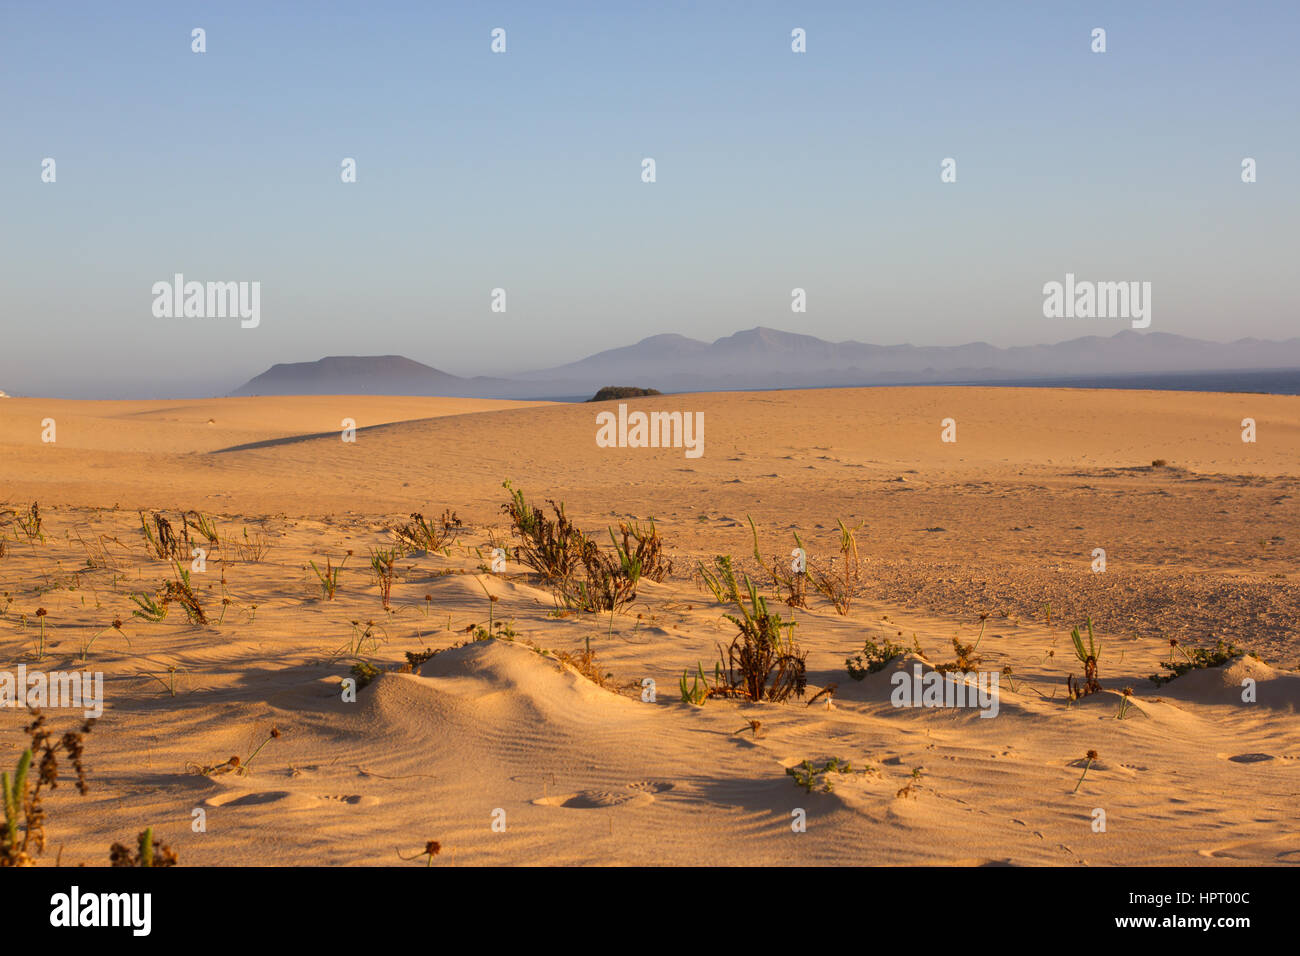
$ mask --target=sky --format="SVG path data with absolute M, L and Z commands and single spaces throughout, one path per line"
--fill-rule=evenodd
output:
M 1300 336 L 1295 254 L 1300 192 L 1300 5 L 1292 2 L 678 2 L 177 2 L 65 3 L 0 0 L 0 390 L 53 397 L 192 397 L 225 393 L 277 362 L 311 361 L 327 355 L 401 354 L 458 375 L 497 374 L 556 365 L 668 331 L 708 340 L 757 326 L 881 344 L 1031 344 L 1120 331 L 1126 320 L 1044 317 L 1043 284 L 1065 278 L 1152 283 L 1151 330 L 1219 340 Z M 260 281 L 260 324 L 244 329 L 238 319 L 155 317 L 153 285 L 179 272 L 189 281 Z M 1242 158 L 1256 159 L 1257 182 L 1241 182 Z M 806 289 L 807 312 L 791 312 L 793 288 Z M 341 182 L 343 159 L 356 160 L 356 183 Z M 505 29 L 506 52 L 492 53 L 492 29 Z M 806 53 L 791 51 L 793 29 L 806 30 Z M 941 162 L 956 160 L 956 182 L 941 182 Z M 206 53 L 192 52 L 192 29 L 205 30 Z M 506 312 L 491 311 L 495 288 L 506 290 Z M 656 182 L 641 181 L 644 158 L 654 158 Z M 1106 30 L 1106 52 L 1091 51 L 1096 27 Z M 55 159 L 55 182 L 42 182 L 44 159 Z

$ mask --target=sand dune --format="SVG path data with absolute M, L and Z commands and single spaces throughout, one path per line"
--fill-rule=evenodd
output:
M 88 666 L 106 673 L 106 713 L 86 743 L 92 793 L 57 792 L 48 803 L 50 839 L 68 862 L 105 863 L 108 845 L 154 823 L 187 863 L 399 863 L 438 839 L 443 863 L 846 863 L 1187 864 L 1300 862 L 1293 820 L 1300 772 L 1297 461 L 1300 399 L 1253 395 L 936 388 L 685 395 L 630 401 L 632 408 L 704 411 L 705 455 L 689 460 L 680 449 L 600 449 L 593 438 L 597 407 L 437 399 L 327 397 L 93 404 L 10 398 L 0 409 L 0 497 L 11 509 L 41 502 L 47 542 L 10 538 L 0 564 L 0 651 L 9 667 L 79 668 L 89 639 Z M 813 557 L 835 552 L 837 518 L 858 525 L 865 591 L 844 617 L 819 598 L 792 613 L 808 657 L 808 696 L 783 704 L 679 701 L 682 670 L 710 666 L 735 629 L 692 575 L 695 562 L 723 552 L 748 560 L 750 515 L 767 554 L 788 555 L 797 529 Z M 645 583 L 623 614 L 557 616 L 549 591 L 521 567 L 484 574 L 486 550 L 509 537 L 500 509 L 507 477 L 538 501 L 553 496 L 593 533 L 624 517 L 656 518 L 676 565 L 663 584 Z M 175 608 L 161 624 L 131 617 L 130 592 L 152 592 L 169 566 L 145 553 L 135 508 L 213 513 L 227 543 L 249 528 L 272 545 L 261 563 L 218 548 L 195 583 L 213 623 L 192 627 Z M 951 639 L 975 640 L 985 614 L 981 669 L 1003 672 L 998 712 L 892 706 L 892 673 L 952 659 Z M 401 563 L 387 613 L 363 557 L 409 511 L 436 514 L 452 507 L 467 526 L 448 554 L 410 554 Z M 1261 655 L 1156 686 L 1147 680 L 1172 653 L 1169 637 L 1193 646 L 1227 638 Z M 1102 692 L 1066 705 L 1070 626 L 1090 614 L 1103 641 Z M 869 634 L 921 649 L 857 683 L 844 666 Z M 785 768 L 838 757 L 853 764 L 828 793 L 800 790 Z M 307 563 L 350 550 L 337 596 L 327 601 Z M 590 640 L 607 680 L 603 689 L 555 659 Z M 358 656 L 386 670 L 348 703 L 339 686 Z M 21 714 L 0 713 L 1 763 L 17 754 Z M 253 753 L 277 729 L 246 774 L 193 772 Z M 493 616 L 513 638 L 458 646 Z M 450 648 L 401 674 L 405 653 Z M 940 420 L 957 419 L 957 443 L 940 442 Z M 1258 443 L 1240 441 L 1244 417 L 1257 420 Z M 40 442 L 43 418 L 57 419 L 57 442 Z M 356 419 L 357 442 L 340 441 L 341 419 Z M 1106 573 L 1091 572 L 1095 547 L 1107 549 Z M 40 665 L 37 606 L 48 610 Z M 1257 702 L 1242 703 L 1242 679 L 1254 680 Z M 1106 811 L 1106 832 L 1093 832 L 1095 809 Z M 834 683 L 832 702 L 806 700 Z M 807 832 L 790 829 L 802 809 Z

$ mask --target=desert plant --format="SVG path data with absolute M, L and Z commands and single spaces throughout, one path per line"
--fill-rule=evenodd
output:
M 1162 662 L 1160 666 L 1171 672 L 1165 675 L 1153 674 L 1148 678 L 1157 685 L 1165 684 L 1192 670 L 1224 666 L 1232 661 L 1244 656 L 1246 652 L 1230 642 L 1226 643 L 1219 637 L 1214 648 L 1195 648 L 1189 653 L 1176 641 L 1171 641 L 1171 649 L 1177 649 L 1186 660 Z
M 725 614 L 738 628 L 739 633 L 726 650 L 719 646 L 720 666 L 728 696 L 739 696 L 752 701 L 765 700 L 776 702 L 784 701 L 792 694 L 802 698 L 806 684 L 806 653 L 800 649 L 793 639 L 794 622 L 783 622 L 779 616 L 769 612 L 764 598 L 759 595 L 753 582 L 745 575 L 744 582 L 749 600 L 735 603 L 741 615 Z
M 433 657 L 440 652 L 427 648 L 421 652 L 405 652 L 406 662 L 405 668 L 407 673 L 413 672 Z
M 460 520 L 451 511 L 444 511 L 442 518 L 439 522 L 428 522 L 421 513 L 413 513 L 409 516 L 411 520 L 406 524 L 390 526 L 390 531 L 399 545 L 406 550 L 439 551 L 455 542 L 456 532 L 461 526 Z
M 152 514 L 152 526 L 142 510 L 139 514 L 142 533 L 146 540 L 149 549 L 158 559 L 176 560 L 187 556 L 188 550 L 177 536 L 170 522 L 160 513 Z M 182 523 L 183 534 L 188 538 L 188 528 Z
M 85 663 L 89 652 L 96 640 L 105 633 L 111 630 L 116 632 L 125 640 L 130 648 L 130 641 L 122 629 L 125 623 L 119 618 L 115 618 L 108 627 L 103 628 L 87 641 L 82 650 L 82 659 Z
M 587 538 L 568 518 L 563 505 L 549 501 L 556 518 L 548 518 L 542 510 L 528 504 L 521 490 L 515 489 L 508 480 L 502 484 L 512 497 L 502 508 L 511 521 L 512 529 L 521 542 L 515 548 L 516 560 L 537 572 L 549 583 L 569 581 L 580 567 Z
M 380 642 L 376 634 L 376 629 L 382 632 L 386 642 L 387 638 L 387 632 L 383 625 L 377 624 L 372 619 L 363 623 L 357 620 L 351 620 L 351 632 L 348 643 L 342 648 L 335 652 L 336 657 L 343 654 L 353 657 L 360 657 L 368 649 L 373 651 L 379 647 Z
M 820 787 L 821 792 L 833 792 L 834 788 L 832 774 L 854 773 L 851 763 L 832 757 L 819 767 L 807 759 L 795 766 L 786 768 L 785 773 L 793 778 L 796 785 L 811 793 Z
M 615 540 L 615 547 L 626 564 L 628 558 L 634 559 L 639 570 L 639 577 L 643 577 L 655 582 L 661 582 L 672 572 L 672 561 L 664 556 L 664 545 L 652 517 L 645 528 L 638 521 L 620 522 L 619 531 L 622 540 L 621 545 Z
M 797 569 L 779 556 L 772 558 L 770 565 L 765 562 L 760 548 L 757 530 L 752 518 L 747 515 L 753 538 L 753 553 L 755 560 L 770 574 L 776 594 L 789 606 L 806 608 L 806 587 L 808 579 L 806 567 L 801 567 Z M 796 530 L 794 540 L 800 555 L 806 555 L 806 550 Z M 788 564 L 791 570 L 785 570 Z
M 684 671 L 679 683 L 682 702 L 700 706 L 714 693 L 714 688 L 721 686 L 720 664 L 715 664 L 715 682 L 711 686 L 702 669 L 702 665 L 698 661 L 696 674 L 692 675 L 688 670 Z M 691 677 L 692 683 L 688 688 L 687 681 L 687 676 Z
M 46 540 L 43 531 L 43 522 L 38 503 L 34 500 L 25 512 L 17 514 L 14 521 L 31 544 L 38 540 L 43 544 Z
M 86 569 L 117 569 L 119 565 L 113 558 L 106 546 L 109 541 L 120 544 L 116 538 L 110 538 L 102 534 L 97 536 L 94 542 L 88 543 L 77 533 L 77 538 L 86 555 Z
M 868 673 L 875 673 L 885 668 L 892 660 L 906 652 L 906 647 L 894 643 L 890 638 L 885 638 L 882 644 L 878 645 L 868 637 L 864 643 L 863 651 L 851 658 L 846 659 L 846 666 L 850 676 L 855 680 L 861 681 Z
M 561 651 L 556 653 L 556 659 L 571 667 L 584 677 L 602 688 L 606 687 L 609 680 L 612 675 L 604 671 L 597 660 L 588 643 L 586 649 L 580 653 L 572 653 Z
M 192 511 L 183 516 L 186 526 L 201 535 L 211 549 L 220 549 L 220 537 L 214 520 L 209 516 L 197 511 Z
M 176 578 L 163 581 L 162 600 L 164 605 L 174 601 L 181 605 L 191 623 L 197 625 L 206 625 L 208 621 L 191 584 L 190 571 L 177 561 L 174 565 L 176 572 Z
M 987 615 L 982 613 L 980 628 L 976 641 L 970 644 L 962 644 L 955 635 L 951 640 L 955 655 L 954 662 L 935 665 L 935 670 L 946 673 L 950 672 L 965 673 L 976 670 L 982 661 L 982 657 L 975 652 L 981 642 L 986 625 Z
M 437 841 L 428 841 L 422 851 L 412 856 L 408 857 L 402 856 L 399 850 L 397 854 L 400 859 L 408 862 L 423 857 L 427 857 L 426 868 L 431 867 L 433 858 L 441 852 L 441 844 Z
M 1101 651 L 1101 643 L 1094 639 L 1092 620 L 1087 617 L 1086 622 L 1088 641 L 1085 647 L 1078 625 L 1074 627 L 1071 634 L 1072 643 L 1076 658 L 1084 665 L 1084 676 L 1082 685 L 1075 685 L 1073 675 L 1067 676 L 1067 699 L 1074 700 L 1098 692 L 1102 689 L 1098 676 L 1098 662 Z
M 112 867 L 166 867 L 175 866 L 178 862 L 178 856 L 169 846 L 154 838 L 152 826 L 138 834 L 136 848 L 133 850 L 119 843 L 114 843 L 110 849 L 110 862 Z
M 269 732 L 268 736 L 252 753 L 249 757 L 242 761 L 237 755 L 231 757 L 225 762 L 208 766 L 203 766 L 192 763 L 186 765 L 195 772 L 207 776 L 234 773 L 238 775 L 245 775 L 249 773 L 251 764 L 269 742 L 280 737 L 281 733 L 274 725 Z
M 132 611 L 133 615 L 151 623 L 158 623 L 165 619 L 168 609 L 167 601 L 158 602 L 153 596 L 143 593 L 131 593 L 130 598 L 137 605 L 137 609 Z
M 714 557 L 712 569 L 706 568 L 701 561 L 696 569 L 701 580 L 720 604 L 741 603 L 741 596 L 731 555 L 719 555 Z
M 242 541 L 236 541 L 234 547 L 237 559 L 245 563 L 261 563 L 264 559 L 272 546 L 268 537 L 264 532 L 256 531 L 250 536 L 246 525 L 242 530 Z
M 326 556 L 324 571 L 319 567 L 314 560 L 308 562 L 316 575 L 323 593 L 327 600 L 333 600 L 338 588 L 340 573 L 348 558 L 353 553 L 349 550 L 338 566 L 333 566 L 331 557 Z
M 830 568 L 824 570 L 813 566 L 809 568 L 814 588 L 829 600 L 840 615 L 848 615 L 852 601 L 860 591 L 861 581 L 861 564 L 856 541 L 856 532 L 862 525 L 851 528 L 846 527 L 842 520 L 837 519 L 840 535 L 840 562 L 837 570 L 833 559 Z
M 1098 754 L 1096 750 L 1088 750 L 1083 758 L 1084 764 L 1083 772 L 1072 793 L 1078 792 L 1077 791 L 1086 777 L 1086 775 L 1092 764 L 1098 760 Z
M 607 610 L 611 612 L 610 629 L 612 633 L 614 612 L 635 598 L 637 584 L 642 574 L 641 559 L 635 551 L 630 551 L 619 544 L 612 530 L 608 529 L 616 552 L 612 555 L 604 552 L 591 540 L 584 541 L 581 553 L 583 574 L 561 584 L 557 591 L 566 606 L 594 612 Z
M 359 689 L 366 687 L 376 678 L 381 674 L 380 669 L 365 661 L 358 661 L 351 666 L 350 672 L 356 681 L 356 687 Z
M 390 598 L 398 553 L 396 549 L 372 549 L 370 551 L 370 565 L 380 591 L 382 604 L 385 609 L 390 608 Z
M 40 625 L 39 640 L 37 654 L 37 660 L 39 661 L 43 659 L 45 647 L 47 610 L 43 607 L 37 607 L 35 613 Z
M 83 764 L 84 736 L 90 732 L 95 720 L 86 720 L 77 731 L 68 731 L 55 741 L 45 726 L 45 718 L 39 710 L 32 710 L 32 723 L 25 728 L 30 744 L 20 755 L 14 774 L 0 773 L 0 789 L 3 797 L 4 825 L 0 832 L 0 866 L 31 866 L 45 847 L 45 813 L 43 805 L 43 789 L 56 789 L 58 783 L 58 754 L 61 750 L 71 762 L 75 773 L 77 790 L 83 795 L 88 791 Z M 29 778 L 32 764 L 36 762 L 37 772 L 34 784 Z
M 617 610 L 635 597 L 636 582 L 648 565 L 658 573 L 662 567 L 661 544 L 656 531 L 627 524 L 622 546 L 610 530 L 615 549 L 614 556 L 604 552 L 568 518 L 563 503 L 549 502 L 555 517 L 548 517 L 541 509 L 530 506 L 522 493 L 507 481 L 502 484 L 510 493 L 511 499 L 501 507 L 510 519 L 513 531 L 520 542 L 515 548 L 516 560 L 540 574 L 563 607 L 589 611 Z
M 177 674 L 180 672 L 175 665 L 168 665 L 163 673 L 167 675 L 165 680 L 162 675 L 149 672 L 140 672 L 140 676 L 156 681 L 162 685 L 173 699 L 176 695 L 176 682 Z
M 923 771 L 923 767 L 914 767 L 911 772 L 911 778 L 907 784 L 896 792 L 896 798 L 905 798 L 914 796 L 915 789 L 918 785 Z
M 1125 687 L 1122 692 L 1119 710 L 1115 719 L 1125 719 L 1126 713 L 1129 707 L 1133 692 L 1133 688 L 1129 687 Z

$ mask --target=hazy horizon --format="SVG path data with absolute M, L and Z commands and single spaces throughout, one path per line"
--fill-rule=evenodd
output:
M 1042 286 L 1072 273 L 1089 280 L 1152 283 L 1151 331 L 1221 342 L 1296 336 L 1291 231 L 1298 212 L 1297 66 L 1292 48 L 1300 11 L 1263 4 L 1099 4 L 979 9 L 928 3 L 875 11 L 844 3 L 715 5 L 566 3 L 544 9 L 504 2 L 451 10 L 408 2 L 314 5 L 308 14 L 252 4 L 142 3 L 123 9 L 66 9 L 16 1 L 1 14 L 0 73 L 6 146 L 0 153 L 5 289 L 0 388 L 11 393 L 89 397 L 221 395 L 272 366 L 336 355 L 403 355 L 455 375 L 501 375 L 562 364 L 668 332 L 710 341 L 753 326 L 882 345 L 1047 344 L 1123 330 L 1123 319 L 1045 319 Z M 198 282 L 260 282 L 260 324 L 242 329 L 237 319 L 155 318 L 151 286 L 179 274 Z M 1242 158 L 1258 162 L 1258 182 L 1241 182 Z M 806 289 L 807 312 L 791 312 L 791 289 Z M 941 161 L 957 160 L 957 182 L 940 182 Z M 793 28 L 807 30 L 807 53 L 791 52 Z M 357 160 L 357 182 L 340 182 L 343 159 Z M 1107 52 L 1091 52 L 1090 32 L 1106 29 Z M 490 52 L 495 27 L 507 30 L 506 53 Z M 642 158 L 656 159 L 656 182 L 641 182 Z M 490 311 L 494 288 L 507 290 L 507 312 Z M 192 28 L 205 29 L 206 53 L 191 52 Z M 42 182 L 43 159 L 57 161 L 57 181 Z

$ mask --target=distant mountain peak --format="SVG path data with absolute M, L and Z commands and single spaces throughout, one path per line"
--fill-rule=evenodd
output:
M 983 341 L 954 346 L 875 345 L 852 340 L 833 343 L 808 334 L 758 326 L 707 342 L 674 333 L 661 333 L 557 367 L 519 373 L 512 379 L 462 378 L 399 355 L 375 356 L 330 356 L 313 362 L 276 364 L 232 394 L 351 394 L 434 395 L 507 398 L 583 398 L 611 382 L 634 382 L 665 392 L 899 384 L 1010 382 L 1103 376 L 1266 369 L 1300 369 L 1300 337 L 1277 343 L 1250 339 L 1217 343 L 1160 331 L 1115 330 L 1102 329 L 1052 344 L 999 348 Z M 1074 322 L 1061 327 L 1084 333 L 1086 326 Z

